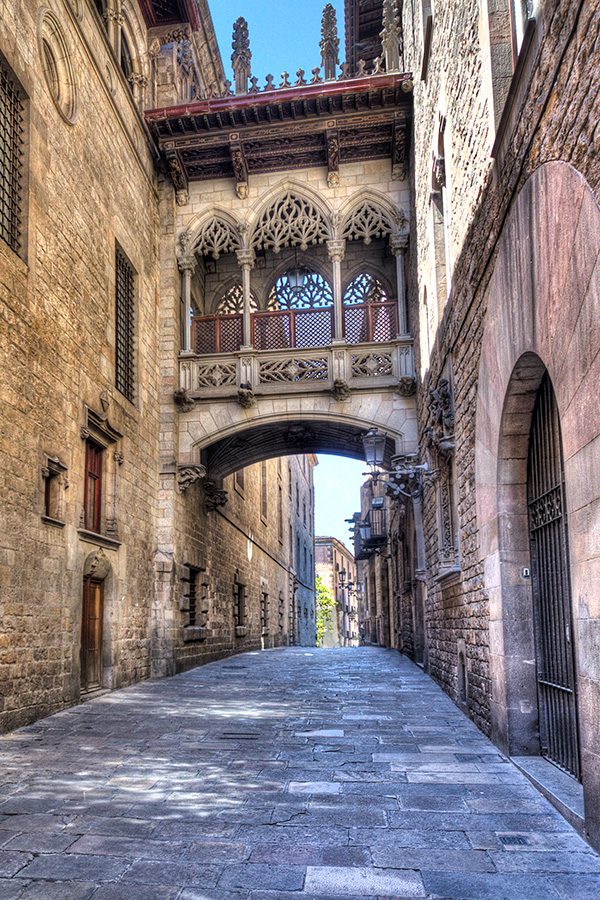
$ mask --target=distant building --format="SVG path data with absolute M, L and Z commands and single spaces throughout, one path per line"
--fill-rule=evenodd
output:
M 336 614 L 325 633 L 322 646 L 326 647 L 347 646 L 357 646 L 359 642 L 357 596 L 356 565 L 353 554 L 336 537 L 318 536 L 315 538 L 316 560 L 316 572 L 336 600 Z

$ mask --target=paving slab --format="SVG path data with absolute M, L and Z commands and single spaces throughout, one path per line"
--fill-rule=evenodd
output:
M 88 900 L 265 900 L 394 897 L 494 900 L 591 900 L 600 897 L 600 859 L 507 757 L 503 756 L 421 670 L 393 651 L 370 647 L 311 651 L 291 648 L 239 655 L 166 679 L 107 694 L 0 738 L 0 900 Z

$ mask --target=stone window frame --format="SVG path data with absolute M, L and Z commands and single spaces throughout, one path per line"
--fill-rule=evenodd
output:
M 71 53 L 66 36 L 57 16 L 51 9 L 44 9 L 41 14 L 38 29 L 38 48 L 47 87 L 54 104 L 65 123 L 72 126 L 76 123 L 79 111 L 79 90 Z
M 268 499 L 268 492 L 269 482 L 267 461 L 263 460 L 260 464 L 260 515 L 262 523 L 266 525 L 268 521 L 269 504 Z
M 119 241 L 115 239 L 113 276 L 114 280 L 113 294 L 114 332 L 114 371 L 115 387 L 123 399 L 135 406 L 137 399 L 138 352 L 139 282 L 139 275 L 128 254 Z M 127 372 L 120 372 L 119 361 L 120 357 L 119 350 L 120 335 L 123 330 L 119 328 L 119 317 L 124 308 L 124 304 L 127 305 L 126 315 L 127 319 L 126 325 L 128 330 L 125 336 L 127 342 L 124 348 L 125 366 L 131 371 Z M 131 281 L 131 297 L 121 298 L 119 292 L 120 281 L 118 273 L 120 257 L 123 265 L 128 268 Z M 127 381 L 131 381 L 130 390 L 125 390 Z
M 187 563 L 182 568 L 181 581 L 183 585 L 180 604 L 180 610 L 187 614 L 187 622 L 183 627 L 183 643 L 200 642 L 206 640 L 210 633 L 209 627 L 211 602 L 211 583 L 206 566 Z
M 44 487 L 43 496 L 44 511 L 41 516 L 42 521 L 46 524 L 60 528 L 65 527 L 65 507 L 66 499 L 64 494 L 69 485 L 68 476 L 68 468 L 58 456 L 52 456 L 45 453 L 41 471 L 41 475 Z
M 264 638 L 270 634 L 270 601 L 269 586 L 267 580 L 261 577 L 260 584 L 260 614 L 261 636 Z
M 236 637 L 245 637 L 248 632 L 248 594 L 246 582 L 241 579 L 240 573 L 236 571 L 234 576 L 233 587 L 233 607 L 234 629 Z
M 422 81 L 426 81 L 427 79 L 433 36 L 434 19 L 435 13 L 434 0 L 420 0 L 421 20 L 421 54 L 420 77 Z
M 18 123 L 21 133 L 17 149 L 19 156 L 17 164 L 18 171 L 12 213 L 15 219 L 15 241 L 8 240 L 1 234 L 0 238 L 23 262 L 27 263 L 29 205 L 28 201 L 29 175 L 29 158 L 30 102 L 29 95 L 24 86 L 23 79 L 18 76 L 11 61 L 0 51 L 0 70 L 11 85 L 20 102 L 20 122 Z
M 233 475 L 233 483 L 234 489 L 239 496 L 245 499 L 245 470 L 244 468 L 236 470 Z
M 118 522 L 118 504 L 119 484 L 118 471 L 124 461 L 124 455 L 121 448 L 122 434 L 110 424 L 105 408 L 101 414 L 86 405 L 85 410 L 85 424 L 81 427 L 80 434 L 84 447 L 89 441 L 103 449 L 102 471 L 103 489 L 101 500 L 100 525 L 100 532 L 91 531 L 85 526 L 84 486 L 82 483 L 81 510 L 78 532 L 80 539 L 114 549 L 120 546 Z M 103 394 L 104 406 L 108 407 L 109 399 Z

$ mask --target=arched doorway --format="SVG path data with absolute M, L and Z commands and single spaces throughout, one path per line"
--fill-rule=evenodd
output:
M 108 686 L 106 679 L 107 666 L 105 656 L 110 650 L 110 634 L 105 623 L 106 615 L 105 603 L 106 599 L 106 587 L 111 568 L 109 561 L 103 550 L 101 548 L 89 555 L 85 561 L 83 575 L 80 658 L 80 690 L 83 695 Z
M 101 688 L 102 660 L 102 640 L 104 605 L 104 582 L 90 576 L 85 576 L 83 584 L 82 619 L 81 652 L 80 668 L 81 676 L 81 691 L 84 693 Z
M 527 475 L 528 524 L 531 553 L 532 596 L 536 651 L 536 666 L 541 754 L 577 778 L 581 777 L 578 731 L 575 656 L 574 652 L 572 610 L 561 429 L 556 401 L 551 381 L 547 372 L 543 376 L 534 407 L 529 441 Z

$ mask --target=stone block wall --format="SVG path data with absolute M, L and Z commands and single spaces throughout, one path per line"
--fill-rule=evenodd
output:
M 114 446 L 124 457 L 121 465 L 109 464 L 117 480 L 105 492 L 115 493 L 113 542 L 103 549 L 112 571 L 105 599 L 111 641 L 103 667 L 104 687 L 118 687 L 149 675 L 151 576 L 147 563 L 153 552 L 158 463 L 157 346 L 157 194 L 152 161 L 138 110 L 113 56 L 98 16 L 88 4 L 49 3 L 62 34 L 76 81 L 68 122 L 52 98 L 40 53 L 41 5 L 20 0 L 3 4 L 0 19 L 0 50 L 26 92 L 24 179 L 25 218 L 22 257 L 0 240 L 0 357 L 3 374 L 0 389 L 0 459 L 2 506 L 0 529 L 0 728 L 12 728 L 79 700 L 79 658 L 82 584 L 85 560 L 98 549 L 98 542 L 83 539 L 79 527 L 82 514 L 85 446 L 80 433 L 86 422 L 86 406 L 101 415 L 122 435 Z M 115 248 L 117 241 L 135 269 L 135 403 L 127 401 L 115 387 Z M 61 481 L 61 526 L 44 521 L 44 470 L 48 457 L 57 457 L 65 468 Z M 79 19 L 72 9 L 83 10 Z
M 508 96 L 502 122 L 496 108 L 489 75 L 489 40 L 482 31 L 481 3 L 457 1 L 436 5 L 430 58 L 426 80 L 415 79 L 414 202 L 415 229 L 410 260 L 411 298 L 419 297 L 420 343 L 417 354 L 420 377 L 419 412 L 422 446 L 425 427 L 432 423 L 429 390 L 448 372 L 453 386 L 455 414 L 455 463 L 454 512 L 459 539 L 460 573 L 444 584 L 430 578 L 427 599 L 427 632 L 430 672 L 456 700 L 458 688 L 458 639 L 465 638 L 469 713 L 485 732 L 492 729 L 489 587 L 476 504 L 477 491 L 475 457 L 479 431 L 477 417 L 482 339 L 488 313 L 486 288 L 494 267 L 507 216 L 526 180 L 546 162 L 559 159 L 578 170 L 598 197 L 598 162 L 592 150 L 598 113 L 598 73 L 593 61 L 598 39 L 598 3 L 549 0 L 536 4 L 536 20 Z M 449 298 L 436 298 L 435 261 L 431 218 L 432 164 L 438 148 L 439 118 L 445 118 L 449 251 L 452 273 Z M 435 489 L 425 489 L 424 520 L 429 567 L 433 572 L 438 554 L 439 522 Z M 422 52 L 419 23 L 410 21 L 410 6 L 404 5 L 404 30 L 407 67 L 420 73 Z M 492 25 L 501 44 L 504 32 L 496 16 Z M 518 290 L 506 276 L 504 290 Z M 494 4 L 494 17 L 502 9 Z

